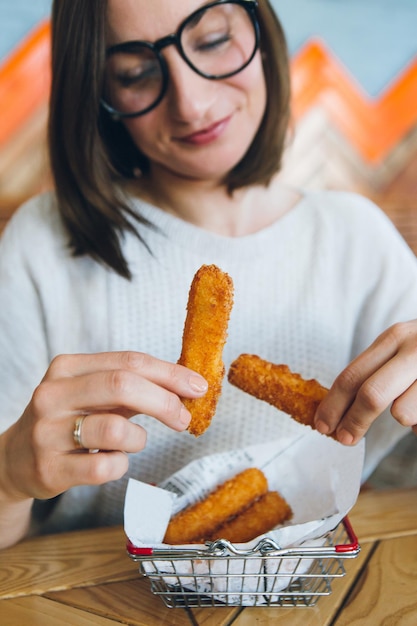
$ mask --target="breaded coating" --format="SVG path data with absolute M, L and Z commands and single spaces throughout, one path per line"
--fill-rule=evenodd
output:
M 195 399 L 183 399 L 183 403 L 190 412 L 192 417 L 188 430 L 192 435 L 199 436 L 208 428 L 215 413 L 222 386 L 225 370 L 222 355 L 227 336 L 228 323 L 233 303 L 233 282 L 229 275 L 214 265 L 203 265 L 194 276 L 190 289 L 183 335 L 182 351 L 178 363 L 187 367 L 201 374 L 208 381 L 208 391 L 203 397 Z
M 236 516 L 239 512 L 248 508 L 253 501 L 258 499 L 268 491 L 268 485 L 267 480 L 262 471 L 256 468 L 248 468 L 219 486 L 202 501 L 196 503 L 181 511 L 170 520 L 164 539 L 164 543 L 174 545 L 204 542 L 204 538 L 212 535 L 216 529 L 232 517 Z
M 265 401 L 288 414 L 298 422 L 314 428 L 314 415 L 319 404 L 328 393 L 328 389 L 324 387 L 315 379 L 305 380 L 299 374 L 291 372 L 287 365 L 275 364 L 262 359 L 256 355 L 242 354 L 231 364 L 228 374 L 228 381 L 235 386 L 261 400 Z
M 242 543 L 250 541 L 290 519 L 293 514 L 291 508 L 284 498 L 277 492 L 273 491 L 269 491 L 255 502 L 251 506 L 223 525 L 218 528 L 213 535 L 207 538 L 208 542 L 217 539 L 225 539 L 235 543 Z

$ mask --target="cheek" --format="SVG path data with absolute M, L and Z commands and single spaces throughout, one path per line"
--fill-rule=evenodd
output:
M 258 53 L 248 67 L 235 77 L 235 86 L 245 92 L 250 107 L 255 110 L 252 112 L 256 113 L 262 117 L 267 103 L 267 90 L 260 54 Z
M 161 127 L 161 125 L 153 120 L 154 115 L 150 112 L 146 116 L 137 118 L 128 119 L 123 121 L 125 128 L 130 135 L 137 148 L 147 155 L 149 146 L 155 145 L 158 140 L 158 131 Z
M 265 112 L 266 107 L 267 103 L 267 90 L 265 80 L 263 76 L 258 85 L 255 89 L 255 93 L 254 96 L 255 106 L 260 117 L 262 118 Z
M 267 96 L 267 90 L 265 77 L 261 60 L 260 55 L 258 56 L 257 63 L 258 68 L 254 68 L 252 79 L 253 89 L 257 98 L 259 102 L 263 103 L 264 108 L 266 106 Z

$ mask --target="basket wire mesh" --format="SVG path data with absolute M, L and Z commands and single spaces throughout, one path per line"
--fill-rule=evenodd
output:
M 241 550 L 224 540 L 216 540 L 205 548 L 187 549 L 144 549 L 128 544 L 128 552 L 131 558 L 139 563 L 141 573 L 149 579 L 152 592 L 161 598 L 168 608 L 180 607 L 247 606 L 314 606 L 319 598 L 331 594 L 331 582 L 346 575 L 343 559 L 357 557 L 360 547 L 349 520 L 345 518 L 336 528 L 320 540 L 296 547 L 282 549 L 272 540 L 264 538 L 252 550 Z

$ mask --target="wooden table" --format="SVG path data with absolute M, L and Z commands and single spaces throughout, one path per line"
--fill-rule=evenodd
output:
M 350 515 L 350 519 L 361 543 L 361 552 L 358 558 L 345 560 L 346 576 L 333 582 L 331 594 L 319 599 L 315 607 L 301 608 L 231 608 L 169 609 L 149 590 L 149 581 L 139 575 L 137 565 L 126 556 L 124 532 L 121 528 L 91 530 L 29 539 L 0 553 L 0 622 L 2 626 L 84 626 L 126 624 L 138 626 L 170 625 L 243 626 L 278 624 L 320 626 L 398 624 L 409 626 L 417 625 L 417 488 L 392 491 L 363 491 Z

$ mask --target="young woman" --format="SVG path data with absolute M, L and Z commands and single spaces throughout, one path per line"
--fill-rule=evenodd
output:
M 289 121 L 289 74 L 284 34 L 267 0 L 234 0 L 217 2 L 154 0 L 57 0 L 53 6 L 53 74 L 49 131 L 51 163 L 56 191 L 31 200 L 14 215 L 3 236 L 0 253 L 0 536 L 3 547 L 20 539 L 38 519 L 45 531 L 121 522 L 127 476 L 157 483 L 197 456 L 263 442 L 303 427 L 225 382 L 217 413 L 208 431 L 199 439 L 185 433 L 190 417 L 180 398 L 204 395 L 208 386 L 200 375 L 176 364 L 179 357 L 188 291 L 194 273 L 203 263 L 214 263 L 230 274 L 235 284 L 235 299 L 224 356 L 227 365 L 242 352 L 255 353 L 333 387 L 316 415 L 319 431 L 336 431 L 340 443 L 352 445 L 368 432 L 364 479 L 412 425 L 416 429 L 417 322 L 410 322 L 417 310 L 417 267 L 415 257 L 380 210 L 352 193 L 308 192 L 284 187 L 278 177 Z

